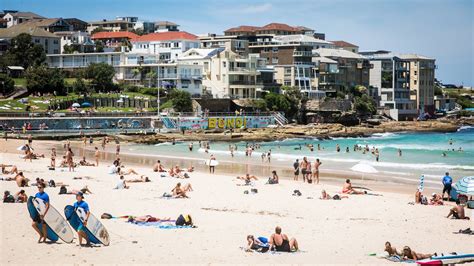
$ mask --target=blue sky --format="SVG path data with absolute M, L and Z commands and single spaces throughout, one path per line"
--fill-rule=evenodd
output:
M 279 22 L 291 25 L 304 25 L 326 33 L 326 40 L 344 40 L 359 45 L 361 50 L 383 49 L 397 52 L 416 53 L 436 58 L 438 67 L 436 77 L 446 83 L 453 83 L 474 86 L 474 42 L 474 5 L 472 0 L 299 0 L 269 0 L 265 1 L 255 0 L 193 0 L 77 0 L 73 1 L 55 0 L 1 0 L 0 9 L 15 9 L 35 12 L 46 17 L 76 17 L 87 21 L 114 18 L 118 16 L 136 16 L 144 20 L 168 20 L 181 24 L 181 29 L 196 34 L 219 33 L 228 28 L 239 25 L 262 25 L 272 22 Z

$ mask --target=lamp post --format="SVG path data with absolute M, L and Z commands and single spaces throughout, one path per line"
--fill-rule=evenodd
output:
M 157 88 L 158 86 L 157 93 L 157 116 L 160 117 L 160 78 L 159 80 L 160 72 L 160 68 L 158 64 L 157 71 Z

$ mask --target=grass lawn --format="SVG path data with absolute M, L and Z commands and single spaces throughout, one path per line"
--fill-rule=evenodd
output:
M 26 87 L 26 79 L 24 78 L 13 78 L 15 85 L 16 86 Z

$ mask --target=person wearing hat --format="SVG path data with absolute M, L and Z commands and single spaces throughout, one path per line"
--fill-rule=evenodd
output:
M 49 196 L 44 190 L 47 184 L 39 182 L 37 185 L 38 191 L 35 195 L 35 199 L 36 198 L 42 199 L 45 204 L 46 208 L 44 214 L 39 214 L 35 217 L 33 219 L 32 226 L 37 233 L 39 234 L 40 238 L 38 239 L 38 243 L 45 242 L 47 237 L 47 231 L 46 224 L 44 221 L 44 217 L 48 211 L 50 206 L 49 200 Z M 41 223 L 41 230 L 38 228 L 37 223 Z
M 82 239 L 86 239 L 86 245 L 90 245 L 90 242 L 87 235 L 84 230 L 84 227 L 86 227 L 90 213 L 88 204 L 84 201 L 83 202 L 84 195 L 81 191 L 76 194 L 76 198 L 77 202 L 75 202 L 73 206 L 76 211 L 78 208 L 82 208 L 85 212 L 86 216 L 83 222 L 78 228 L 77 233 L 78 233 L 79 245 L 82 245 Z

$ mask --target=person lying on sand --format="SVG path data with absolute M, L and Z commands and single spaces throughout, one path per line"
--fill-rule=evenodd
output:
M 273 250 L 281 252 L 288 252 L 297 251 L 299 247 L 298 248 L 298 243 L 296 239 L 294 238 L 289 239 L 287 235 L 281 233 L 282 230 L 278 225 L 275 229 L 275 233 L 270 236 L 270 238 L 269 242 L 271 250 Z
M 14 179 L 19 187 L 27 187 L 28 185 L 29 179 L 24 176 L 23 173 L 24 172 L 20 172 L 12 179 Z
M 193 191 L 192 187 L 190 183 L 187 184 L 182 187 L 181 188 L 181 183 L 177 183 L 177 185 L 171 190 L 172 194 L 175 198 L 188 198 L 188 195 L 187 197 L 186 192 L 188 192 Z
M 162 218 L 154 217 L 150 215 L 146 215 L 144 216 L 129 216 L 128 218 L 128 222 L 133 223 L 142 222 L 140 223 L 153 222 L 162 222 L 173 221 L 170 217 L 164 218 Z
M 23 203 L 27 202 L 27 200 L 28 196 L 26 195 L 25 190 L 20 190 L 20 191 L 16 193 L 14 197 L 15 201 L 15 202 L 19 203 Z
M 90 162 L 88 162 L 87 163 L 86 158 L 85 155 L 79 163 L 79 165 L 84 166 L 95 166 L 95 164 Z
M 256 181 L 259 179 L 254 175 L 250 175 L 248 172 L 245 176 L 237 176 L 237 180 L 238 179 L 245 181 L 246 186 L 247 185 L 251 183 L 252 179 Z
M 411 247 L 406 246 L 403 248 L 402 255 L 402 259 L 405 260 L 419 260 L 431 258 L 434 254 L 425 254 L 417 253 L 414 251 L 409 248 Z
M 396 255 L 401 256 L 402 254 L 398 252 L 396 248 L 391 246 L 391 243 L 387 241 L 385 244 L 385 248 L 384 251 L 385 251 L 390 255 L 388 256 L 392 256 Z
M 320 199 L 323 200 L 339 200 L 343 198 L 347 198 L 349 197 L 345 195 L 339 196 L 341 195 L 335 194 L 335 195 L 331 197 L 325 190 L 322 190 L 321 193 L 321 195 Z
M 441 195 L 439 195 L 435 193 L 433 193 L 429 203 L 431 205 L 444 205 L 443 199 L 442 199 Z
M 147 177 L 143 175 L 140 178 L 136 179 L 130 179 L 126 180 L 126 182 L 133 183 L 147 182 L 151 182 L 151 180 Z
M 366 194 L 366 192 L 358 191 L 352 188 L 352 185 L 350 179 L 346 179 L 346 181 L 343 187 L 342 192 L 344 194 Z
M 13 165 L 9 165 L 1 164 L 2 174 L 18 174 L 18 171 L 17 166 Z M 7 167 L 12 167 L 10 171 L 6 170 Z
M 269 250 L 269 246 L 261 241 L 260 242 L 259 238 L 256 238 L 252 235 L 248 235 L 247 238 L 247 246 L 245 250 L 247 252 L 252 252 L 254 251 L 261 252 L 263 253 L 268 251 Z
M 78 190 L 74 189 L 68 190 L 65 185 L 62 185 L 60 188 L 59 194 L 68 194 L 77 195 L 80 191 L 83 194 L 93 194 L 90 190 L 87 185 L 82 188 L 83 189 Z
M 131 175 L 129 174 L 139 175 L 135 170 L 131 168 L 125 171 L 121 171 L 123 170 L 119 167 L 117 170 L 117 174 L 122 175 Z
M 470 218 L 466 216 L 465 217 L 465 213 L 464 206 L 460 205 L 460 199 L 456 200 L 456 206 L 451 209 L 447 217 L 448 218 L 450 218 L 452 215 L 454 219 L 465 219 L 469 220 Z
M 166 171 L 162 165 L 160 161 L 161 160 L 156 160 L 158 161 L 154 164 L 153 169 L 154 172 L 166 172 Z

